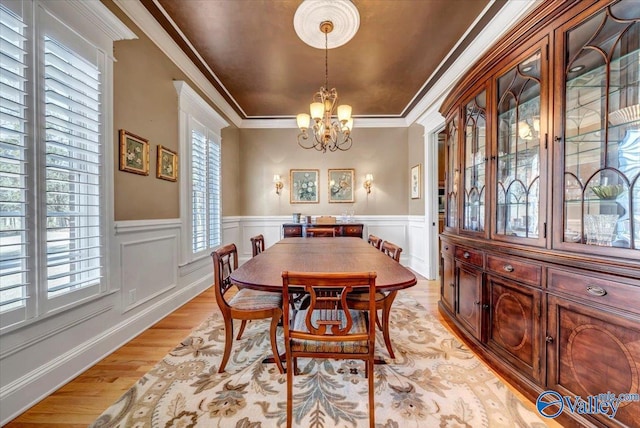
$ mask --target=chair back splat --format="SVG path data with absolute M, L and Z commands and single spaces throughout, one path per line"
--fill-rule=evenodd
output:
M 287 367 L 287 427 L 291 427 L 293 415 L 293 377 L 297 370 L 297 358 L 362 359 L 365 363 L 365 375 L 368 379 L 369 415 L 370 428 L 375 427 L 374 384 L 375 316 L 376 307 L 375 294 L 376 272 L 343 273 L 289 272 L 282 272 L 283 285 L 283 320 Z M 370 297 L 364 311 L 350 308 L 348 296 L 354 292 L 367 293 Z M 301 292 L 309 296 L 309 306 L 305 309 L 296 309 L 291 303 Z
M 380 238 L 374 235 L 370 234 L 368 237 L 368 243 L 371 244 L 375 248 L 379 250 L 380 250 L 383 240 Z
M 402 248 L 390 242 L 386 241 L 384 241 L 381 247 L 381 251 L 393 259 L 398 262 L 400 261 L 400 257 L 402 250 Z

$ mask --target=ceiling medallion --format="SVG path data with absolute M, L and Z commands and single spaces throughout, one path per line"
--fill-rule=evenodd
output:
M 297 139 L 300 146 L 306 149 L 315 149 L 322 152 L 339 150 L 345 151 L 351 148 L 352 144 L 351 131 L 353 127 L 352 108 L 348 105 L 337 105 L 338 95 L 336 88 L 329 89 L 328 80 L 328 52 L 329 46 L 334 47 L 341 46 L 350 40 L 358 30 L 359 24 L 359 15 L 354 5 L 349 0 L 307 0 L 302 3 L 295 14 L 294 23 L 297 33 L 303 41 L 313 47 L 319 47 L 316 38 L 311 34 L 324 35 L 325 63 L 325 85 L 316 92 L 310 105 L 310 114 L 301 113 L 296 116 L 297 124 L 301 132 Z M 342 28 L 342 32 L 338 36 L 338 40 L 334 42 L 333 35 L 331 46 L 327 35 L 338 28 Z M 317 22 L 314 33 L 308 31 L 308 25 Z M 336 25 L 330 17 L 337 19 L 340 25 Z M 324 18 L 318 23 L 318 17 Z M 313 123 L 309 132 L 312 118 Z M 337 111 L 337 120 L 334 120 Z
M 359 28 L 360 20 L 359 13 L 355 5 L 349 0 L 305 0 L 299 6 L 294 16 L 294 27 L 297 34 L 300 39 L 307 44 L 315 48 L 321 49 L 325 49 L 325 36 L 317 30 L 323 21 L 328 21 L 332 23 L 333 27 L 331 39 L 327 44 L 326 48 L 331 49 L 344 45 L 354 37 Z

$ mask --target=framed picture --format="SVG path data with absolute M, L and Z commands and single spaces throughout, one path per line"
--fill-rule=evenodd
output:
M 290 203 L 319 203 L 318 180 L 319 170 L 315 169 L 292 169 L 290 172 Z
M 178 167 L 178 157 L 177 153 L 158 144 L 157 151 L 157 166 L 156 177 L 162 179 L 170 181 L 177 181 Z
M 349 203 L 354 202 L 354 169 L 329 169 L 328 172 L 329 196 L 329 203 Z
M 411 168 L 410 179 L 411 195 L 411 199 L 419 199 L 421 196 L 421 165 L 419 164 Z
M 149 144 L 147 140 L 123 129 L 119 130 L 120 150 L 120 157 L 119 168 L 120 170 L 142 175 L 149 175 Z

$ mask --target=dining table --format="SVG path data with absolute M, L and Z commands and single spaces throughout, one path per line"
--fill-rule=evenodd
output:
M 247 261 L 230 274 L 231 281 L 238 286 L 270 292 L 282 292 L 282 271 L 311 272 L 376 272 L 376 292 L 387 292 L 409 288 L 417 283 L 417 278 L 411 271 L 359 237 L 292 237 L 282 239 L 261 253 Z
M 243 287 L 270 292 L 282 293 L 282 271 L 309 272 L 376 272 L 376 291 L 384 293 L 410 288 L 418 282 L 414 273 L 361 238 L 355 237 L 290 237 L 281 240 L 247 261 L 230 274 L 231 281 L 239 287 Z M 387 364 L 383 358 L 376 358 L 375 364 Z M 265 363 L 273 363 L 273 355 L 264 359 Z M 283 354 L 278 357 L 284 362 L 286 356 Z

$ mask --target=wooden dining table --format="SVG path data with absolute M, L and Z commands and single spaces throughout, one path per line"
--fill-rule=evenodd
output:
M 231 273 L 231 281 L 241 287 L 273 292 L 282 292 L 282 271 L 315 272 L 377 272 L 376 291 L 385 292 L 409 288 L 417 283 L 416 276 L 409 270 L 360 238 L 352 237 L 320 237 L 302 238 L 297 237 L 283 239 L 249 260 Z

